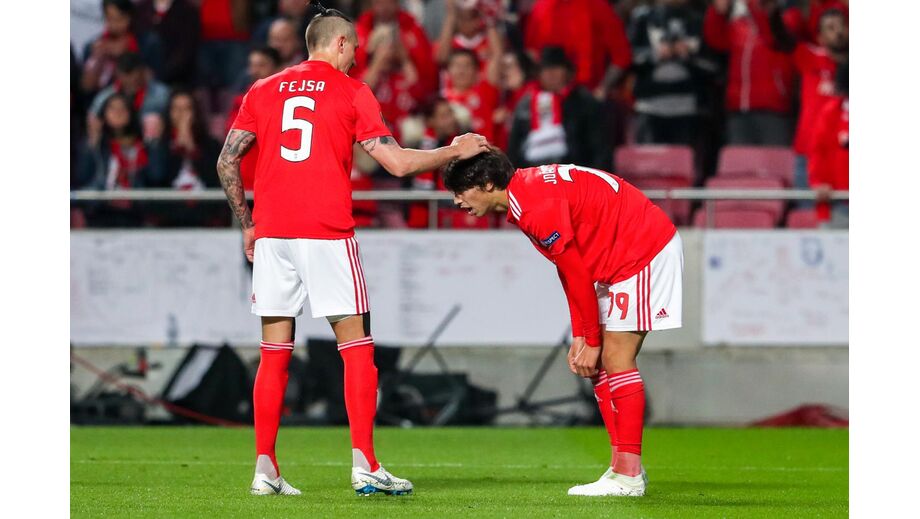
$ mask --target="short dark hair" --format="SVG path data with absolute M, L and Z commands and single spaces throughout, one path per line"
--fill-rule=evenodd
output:
M 112 6 L 124 13 L 130 16 L 133 16 L 135 9 L 134 3 L 130 0 L 103 0 L 102 5 L 103 14 L 108 6 Z
M 448 63 L 452 61 L 455 57 L 460 56 L 468 56 L 473 62 L 475 68 L 479 70 L 481 63 L 479 58 L 476 53 L 469 49 L 463 48 L 455 48 L 450 51 L 448 58 Z
M 249 53 L 255 53 L 263 55 L 273 62 L 276 68 L 282 64 L 282 59 L 279 52 L 275 48 L 265 45 L 263 46 L 259 46 L 251 49 Z
M 135 52 L 126 52 L 117 58 L 116 63 L 116 68 L 117 72 L 128 74 L 146 66 L 141 56 Z
M 496 147 L 492 147 L 490 151 L 481 153 L 468 159 L 456 160 L 449 163 L 444 172 L 444 182 L 447 189 L 455 193 L 460 193 L 476 187 L 484 189 L 489 182 L 498 189 L 506 189 L 514 173 L 514 168 L 507 156 Z
M 426 120 L 431 118 L 435 113 L 439 105 L 450 102 L 442 96 L 432 96 L 428 98 L 419 106 L 418 113 L 422 115 Z
M 820 29 L 821 26 L 827 18 L 835 17 L 839 17 L 843 18 L 845 24 L 847 22 L 847 18 L 844 12 L 838 8 L 829 8 L 822 12 L 818 19 L 818 28 Z

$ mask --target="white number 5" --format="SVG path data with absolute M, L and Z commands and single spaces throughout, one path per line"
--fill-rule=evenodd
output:
M 295 109 L 299 107 L 303 107 L 313 111 L 315 110 L 315 99 L 305 96 L 296 96 L 286 100 L 283 106 L 282 127 L 282 133 L 291 130 L 301 130 L 301 139 L 300 146 L 296 149 L 291 149 L 282 145 L 280 155 L 286 160 L 293 162 L 298 162 L 306 160 L 311 155 L 313 124 L 308 121 L 294 117 Z

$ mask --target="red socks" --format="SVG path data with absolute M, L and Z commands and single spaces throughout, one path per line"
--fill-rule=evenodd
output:
M 610 396 L 610 392 L 607 373 L 605 370 L 599 370 L 597 374 L 591 379 L 594 386 L 594 392 L 602 418 L 610 439 L 611 449 L 611 466 L 613 466 L 617 450 L 616 414 Z
M 374 350 L 373 338 L 369 336 L 363 338 L 339 344 L 338 349 L 344 363 L 344 388 L 346 409 L 349 421 L 353 453 L 353 466 L 373 472 L 380 467 L 376 459 L 373 446 L 373 429 L 377 403 L 378 378 L 373 356 Z
M 645 403 L 644 384 L 637 368 L 609 375 L 608 380 L 611 399 L 616 410 L 617 440 L 617 454 L 615 464 L 615 472 L 631 476 L 637 475 L 641 469 L 640 462 L 641 448 Z
M 253 393 L 255 431 L 257 456 L 257 470 L 270 476 L 276 477 L 280 476 L 275 454 L 275 446 L 281 415 L 284 396 L 288 380 L 288 366 L 293 350 L 293 343 L 271 343 L 262 341 L 261 346 L 261 358 L 255 381 Z M 268 456 L 272 467 L 266 467 L 263 456 Z M 274 468 L 274 475 L 268 472 L 269 468 Z

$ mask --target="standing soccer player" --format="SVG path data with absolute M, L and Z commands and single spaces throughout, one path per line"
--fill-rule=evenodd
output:
M 358 494 L 410 494 L 413 484 L 390 474 L 377 462 L 372 439 L 377 400 L 377 372 L 374 362 L 368 297 L 353 223 L 350 174 L 355 141 L 392 174 L 400 177 L 435 169 L 457 158 L 467 158 L 488 148 L 485 138 L 470 134 L 456 138 L 451 145 L 428 151 L 402 149 L 383 122 L 378 102 L 367 85 L 348 76 L 358 43 L 353 23 L 340 12 L 319 7 L 321 12 L 309 25 L 305 34 L 311 59 L 255 83 L 247 93 L 221 153 L 217 168 L 231 207 L 242 227 L 245 256 L 254 263 L 252 310 L 262 321 L 261 359 L 253 390 L 257 463 L 251 489 L 252 494 L 301 494 L 281 477 L 274 450 L 294 340 L 293 323 L 308 297 L 313 317 L 324 317 L 331 323 L 344 364 L 345 403 L 350 426 L 353 460 L 352 485 Z M 257 140 L 259 148 L 254 187 L 255 203 L 252 215 L 246 201 L 239 170 L 240 161 Z
M 681 327 L 683 254 L 680 236 L 669 218 L 636 188 L 608 172 L 579 166 L 555 164 L 515 170 L 503 152 L 495 150 L 449 164 L 445 173 L 445 187 L 454 192 L 457 205 L 478 217 L 494 211 L 508 212 L 508 221 L 518 226 L 545 257 L 555 264 L 569 305 L 573 337 L 568 359 L 570 370 L 583 377 L 590 377 L 612 447 L 611 465 L 598 481 L 569 488 L 569 495 L 600 496 L 643 496 L 648 482 L 640 461 L 645 401 L 644 385 L 635 360 L 647 332 Z

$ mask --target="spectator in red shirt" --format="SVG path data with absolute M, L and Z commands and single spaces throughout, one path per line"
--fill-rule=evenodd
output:
M 480 66 L 477 56 L 473 51 L 466 49 L 454 49 L 451 53 L 447 67 L 448 76 L 450 80 L 450 87 L 444 89 L 443 97 L 449 101 L 456 111 L 464 115 L 460 119 L 469 121 L 468 125 L 474 133 L 482 134 L 490 141 L 494 140 L 495 134 L 494 113 L 498 107 L 500 94 L 496 86 L 487 80 L 480 79 Z M 497 59 L 488 67 L 493 70 L 497 68 Z M 497 71 L 492 74 L 498 76 Z
M 606 99 L 608 91 L 613 87 L 632 63 L 630 46 L 622 20 L 605 0 L 536 0 L 529 16 L 524 23 L 524 41 L 526 49 L 534 56 L 539 56 L 543 49 L 550 46 L 561 46 L 574 64 L 575 82 L 593 91 L 597 99 Z
M 353 77 L 362 77 L 373 64 L 369 55 L 373 52 L 372 43 L 374 31 L 383 27 L 389 27 L 386 32 L 393 35 L 391 40 L 398 40 L 398 44 L 393 47 L 406 57 L 400 60 L 411 63 L 417 77 L 416 95 L 417 103 L 437 91 L 437 69 L 434 62 L 430 42 L 420 26 L 410 14 L 400 9 L 398 0 L 371 0 L 371 8 L 359 17 L 355 24 L 360 46 L 356 52 L 356 65 L 349 74 Z M 378 93 L 377 98 L 383 103 Z
M 349 74 L 361 79 L 370 86 L 379 102 L 384 119 L 390 126 L 397 141 L 401 138 L 400 129 L 403 123 L 429 95 L 430 89 L 421 72 L 416 66 L 397 31 L 397 26 L 390 24 L 381 24 L 373 29 L 366 39 L 366 47 L 359 47 L 359 51 L 364 48 L 369 64 L 359 75 Z
M 831 10 L 836 10 L 843 14 L 844 18 L 848 18 L 848 1 L 834 0 L 805 0 L 805 5 L 802 10 L 804 35 L 807 40 L 812 43 L 821 43 L 818 41 L 820 30 L 821 18 L 826 11 Z
M 247 42 L 250 36 L 250 14 L 251 0 L 200 0 L 199 14 L 202 28 L 201 43 L 199 48 L 198 69 L 199 83 L 211 88 L 221 89 L 231 86 L 236 79 L 240 70 L 244 69 L 246 64 Z
M 816 116 L 808 158 L 809 181 L 813 189 L 817 190 L 819 195 L 817 208 L 819 221 L 827 222 L 832 226 L 846 226 L 848 222 L 848 203 L 844 201 L 828 202 L 827 195 L 831 190 L 849 190 L 849 112 L 848 89 L 848 64 L 845 62 L 838 65 L 835 76 L 835 95 L 826 100 Z
M 111 83 L 114 79 L 116 62 L 119 57 L 128 52 L 136 52 L 140 51 L 137 39 L 131 30 L 132 18 L 134 14 L 134 4 L 129 0 L 103 0 L 102 5 L 104 20 L 104 32 L 95 40 L 88 44 L 83 54 L 85 58 L 81 82 L 82 89 L 85 94 L 93 94 Z
M 305 50 L 302 38 L 298 35 L 295 23 L 285 18 L 278 18 L 271 24 L 268 34 L 268 45 L 278 51 L 282 61 L 281 68 L 286 68 L 300 63 L 306 59 Z
M 797 13 L 793 10 L 782 11 L 775 0 L 714 0 L 706 12 L 704 23 L 704 36 L 706 43 L 716 51 L 728 53 L 729 64 L 726 106 L 728 110 L 727 135 L 729 144 L 788 146 L 792 141 L 792 128 L 791 109 L 793 78 L 793 66 L 790 56 L 781 51 L 790 49 L 785 42 L 775 40 L 774 33 L 795 33 L 795 26 L 792 20 Z
M 846 18 L 842 11 L 834 9 L 823 10 L 820 20 L 817 46 L 810 43 L 800 42 L 796 45 L 793 55 L 793 59 L 796 69 L 800 75 L 800 111 L 794 144 L 796 155 L 796 166 L 794 183 L 796 188 L 807 188 L 809 184 L 807 172 L 807 156 L 818 113 L 828 100 L 835 96 L 834 81 L 837 65 L 848 60 L 848 32 Z M 807 208 L 810 204 L 799 205 Z
M 449 101 L 441 97 L 439 97 L 423 105 L 421 110 L 425 123 L 424 135 L 418 149 L 434 149 L 448 144 L 464 130 L 461 126 Z M 441 170 L 423 172 L 409 180 L 412 189 L 445 191 Z M 407 223 L 410 228 L 427 228 L 429 224 L 429 204 L 425 202 L 409 204 Z
M 458 7 L 456 0 L 447 0 L 446 7 L 446 14 L 439 38 L 435 46 L 435 60 L 439 66 L 446 66 L 453 50 L 458 49 L 465 49 L 474 52 L 482 67 L 480 72 L 488 74 L 487 65 L 498 59 L 503 49 L 503 41 L 498 29 L 498 19 L 499 13 L 488 10 L 483 11 L 478 2 L 470 6 Z M 497 82 L 497 77 L 488 77 L 493 84 Z
M 154 43 L 159 50 L 159 61 L 151 64 L 158 79 L 170 85 L 190 86 L 194 84 L 201 26 L 197 8 L 187 0 L 144 0 L 138 4 L 137 27 L 139 33 L 147 35 Z

